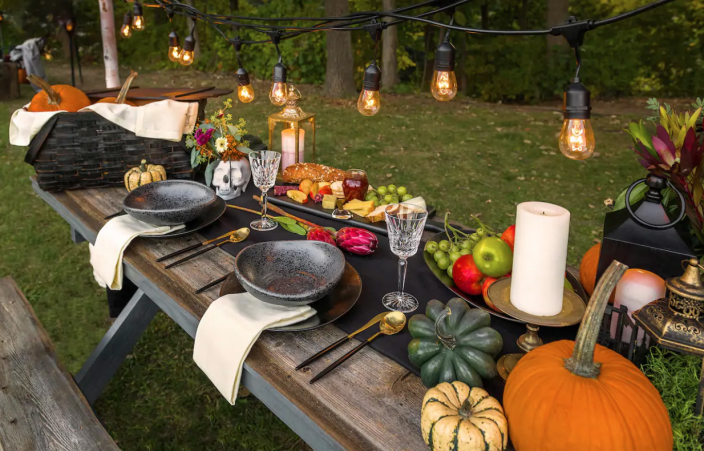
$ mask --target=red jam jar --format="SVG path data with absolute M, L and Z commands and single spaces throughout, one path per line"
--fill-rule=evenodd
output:
M 354 199 L 364 201 L 369 185 L 366 172 L 358 169 L 351 169 L 346 171 L 343 183 L 343 190 L 345 197 L 345 201 L 348 202 Z

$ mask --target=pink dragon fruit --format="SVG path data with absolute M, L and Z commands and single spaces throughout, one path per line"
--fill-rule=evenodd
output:
M 336 246 L 335 239 L 330 231 L 326 229 L 319 227 L 315 227 L 317 228 L 312 228 L 308 230 L 307 236 L 307 240 L 312 240 L 325 242 Z
M 378 245 L 378 240 L 375 234 L 365 229 L 348 227 L 346 227 L 339 230 L 337 234 L 337 244 L 340 248 L 353 254 L 365 256 L 370 255 L 375 251 Z

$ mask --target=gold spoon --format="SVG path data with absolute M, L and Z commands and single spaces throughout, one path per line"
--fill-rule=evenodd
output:
M 318 358 L 324 355 L 333 349 L 334 349 L 346 341 L 350 339 L 382 320 L 382 318 L 386 316 L 389 312 L 382 312 L 373 318 L 362 327 L 350 334 L 340 339 L 326 348 L 320 351 L 307 359 L 298 365 L 295 369 L 299 370 Z
M 406 316 L 400 312 L 393 311 L 386 314 L 380 321 L 380 331 L 366 340 L 323 370 L 311 379 L 309 383 L 312 384 L 341 364 L 364 347 L 370 343 L 380 335 L 393 335 L 403 330 L 406 323 Z
M 201 249 L 201 250 L 181 259 L 171 263 L 164 268 L 168 269 L 202 254 L 222 245 L 228 243 L 237 243 L 243 241 L 247 238 L 250 233 L 250 229 L 246 227 L 239 229 L 229 236 L 229 239 L 221 241 L 220 243 L 212 244 L 208 247 Z

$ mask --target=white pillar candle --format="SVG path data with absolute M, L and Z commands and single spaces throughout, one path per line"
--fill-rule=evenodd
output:
M 295 164 L 295 134 L 293 128 L 289 128 L 282 131 L 282 152 L 281 163 L 282 171 L 290 165 Z M 299 163 L 304 163 L 304 144 L 305 130 L 299 128 Z
M 665 281 L 660 277 L 653 273 L 642 269 L 628 269 L 616 287 L 614 297 L 614 307 L 617 308 L 624 304 L 628 309 L 628 315 L 633 323 L 634 322 L 632 312 L 641 308 L 652 301 L 665 297 L 666 291 Z M 613 313 L 611 323 L 611 337 L 615 339 L 618 322 L 619 313 Z M 630 342 L 632 332 L 632 328 L 628 326 L 624 326 L 622 336 L 622 342 Z M 644 337 L 644 331 L 639 329 L 635 344 L 640 345 Z
M 515 307 L 527 313 L 538 316 L 553 316 L 559 314 L 562 310 L 570 216 L 569 211 L 562 207 L 548 203 L 536 202 L 526 202 L 517 205 L 515 242 L 511 280 L 510 300 Z

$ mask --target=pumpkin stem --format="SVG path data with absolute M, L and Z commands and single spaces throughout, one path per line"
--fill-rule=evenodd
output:
M 456 346 L 456 338 L 453 334 L 445 333 L 444 331 L 446 324 L 445 318 L 451 315 L 451 308 L 446 308 L 440 313 L 435 322 L 435 332 L 438 337 L 443 345 L 448 349 L 453 350 Z
M 47 95 L 50 104 L 55 105 L 59 105 L 61 101 L 61 97 L 52 87 L 47 81 L 41 78 L 34 75 L 28 75 L 27 78 L 30 82 L 41 88 Z
M 460 415 L 466 418 L 470 417 L 472 413 L 473 408 L 470 399 L 469 395 L 465 400 L 462 405 L 458 411 L 459 415 Z
M 116 99 L 115 104 L 122 104 L 125 102 L 127 94 L 134 79 L 137 77 L 138 73 L 131 69 L 131 73 L 126 80 L 121 89 Z
M 146 172 L 146 165 L 147 161 L 144 159 L 142 159 L 139 168 L 140 172 Z
M 607 302 L 611 293 L 628 268 L 626 265 L 614 260 L 607 269 L 599 281 L 587 307 L 576 338 L 572 356 L 565 360 L 565 367 L 575 375 L 590 378 L 597 378 L 600 373 L 600 363 L 594 361 L 595 347 Z

